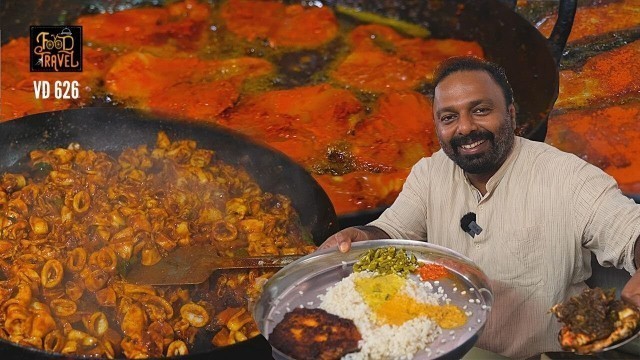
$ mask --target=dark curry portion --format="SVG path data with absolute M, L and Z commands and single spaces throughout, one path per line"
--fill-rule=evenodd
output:
M 566 324 L 573 332 L 586 334 L 594 340 L 606 338 L 612 333 L 615 328 L 615 322 L 619 320 L 618 311 L 624 305 L 619 301 L 615 301 L 615 289 L 603 290 L 599 288 L 586 290 L 577 296 L 571 298 L 565 303 L 556 308 L 555 313 L 559 320 Z
M 640 317 L 640 313 L 636 307 L 625 303 L 621 300 L 615 299 L 615 289 L 604 290 L 600 288 L 586 288 L 582 293 L 570 298 L 564 303 L 553 306 L 550 310 L 563 324 L 558 335 L 558 341 L 563 349 L 581 354 L 590 354 L 603 351 L 613 345 L 629 338 L 637 333 Z

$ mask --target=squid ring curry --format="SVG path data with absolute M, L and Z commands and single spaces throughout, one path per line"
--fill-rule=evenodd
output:
M 106 153 L 81 148 L 77 143 L 65 148 L 31 151 L 28 170 L 2 174 L 0 178 L 0 337 L 21 345 L 74 356 L 145 358 L 188 354 L 196 339 L 206 338 L 214 346 L 223 346 L 242 341 L 259 334 L 246 305 L 259 294 L 261 286 L 274 271 L 225 272 L 214 275 L 208 283 L 195 286 L 156 287 L 135 285 L 125 281 L 123 277 L 131 263 L 154 264 L 177 248 L 205 243 L 214 244 L 220 257 L 308 254 L 315 249 L 299 222 L 297 213 L 287 197 L 262 191 L 245 171 L 217 160 L 214 151 L 198 148 L 196 142 L 188 140 L 172 141 L 161 131 L 153 148 L 144 145 L 126 149 L 116 157 Z

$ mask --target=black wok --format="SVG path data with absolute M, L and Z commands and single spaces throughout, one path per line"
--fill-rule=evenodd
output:
M 559 86 L 558 66 L 572 25 L 578 0 L 559 0 L 559 20 L 548 40 L 524 18 L 514 12 L 516 0 L 325 0 L 327 6 L 341 5 L 404 20 L 428 28 L 434 38 L 451 38 L 476 41 L 483 47 L 487 58 L 504 66 L 514 91 L 518 114 L 518 134 L 537 141 L 545 141 L 548 116 L 557 98 Z M 20 1 L 5 1 L 0 4 L 0 15 L 2 19 L 3 43 L 15 37 L 28 35 L 28 25 L 53 25 L 70 24 L 80 15 L 88 12 L 115 11 L 134 6 L 163 3 L 160 1 L 143 1 L 55 0 L 48 1 L 34 0 Z M 362 224 L 374 219 L 383 211 L 383 207 L 343 214 L 339 218 L 340 227 Z
M 518 111 L 518 132 L 529 139 L 543 141 L 546 135 L 546 121 L 558 94 L 558 67 L 572 24 L 578 0 L 559 0 L 559 20 L 548 40 L 525 19 L 513 11 L 516 0 L 325 0 L 326 5 L 335 7 L 340 5 L 407 21 L 428 28 L 433 38 L 452 38 L 479 42 L 484 50 L 486 57 L 504 67 L 513 88 Z M 28 0 L 24 1 L 5 1 L 0 4 L 0 16 L 2 20 L 3 44 L 16 37 L 28 35 L 30 25 L 72 24 L 78 16 L 88 12 L 115 11 L 134 6 L 162 3 L 162 1 L 138 1 L 56 0 L 47 1 Z
M 19 168 L 29 151 L 38 148 L 47 149 L 67 146 L 72 142 L 77 142 L 84 148 L 118 154 L 124 149 L 144 144 L 153 145 L 158 131 L 164 130 L 171 140 L 194 139 L 200 148 L 216 150 L 216 157 L 228 163 L 246 169 L 265 191 L 283 194 L 289 197 L 299 213 L 302 225 L 309 231 L 317 245 L 339 229 L 334 209 L 327 195 L 308 172 L 281 153 L 262 146 L 244 136 L 217 127 L 172 120 L 150 116 L 134 110 L 111 108 L 84 108 L 32 115 L 0 124 L 0 174 L 9 169 Z M 198 347 L 189 358 L 205 358 L 213 352 L 220 356 L 229 355 L 238 356 L 244 354 L 251 358 L 269 358 L 272 350 L 264 337 L 260 336 L 239 344 L 211 350 L 211 346 L 205 343 Z M 45 357 L 62 358 L 58 356 L 13 344 L 0 338 L 0 359 L 28 359 Z

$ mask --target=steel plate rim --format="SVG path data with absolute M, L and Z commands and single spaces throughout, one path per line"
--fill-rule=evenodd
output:
M 277 322 L 272 317 L 272 313 L 283 314 L 278 307 L 284 296 L 291 296 L 298 286 L 325 273 L 339 269 L 350 274 L 351 270 L 345 270 L 350 264 L 342 259 L 350 254 L 362 253 L 368 249 L 389 246 L 424 249 L 429 253 L 443 254 L 458 261 L 464 266 L 470 266 L 480 274 L 480 283 L 475 282 L 467 276 L 460 274 L 449 266 L 444 265 L 450 270 L 456 274 L 457 279 L 472 284 L 477 291 L 477 298 L 481 300 L 481 305 L 487 305 L 483 310 L 484 314 L 472 316 L 482 318 L 481 323 L 473 324 L 468 323 L 461 327 L 460 330 L 473 326 L 474 330 L 470 332 L 469 337 L 447 353 L 424 355 L 422 350 L 414 355 L 414 359 L 428 358 L 432 359 L 451 358 L 451 355 L 461 356 L 473 346 L 483 331 L 493 304 L 493 293 L 487 276 L 471 259 L 449 248 L 419 240 L 399 239 L 382 239 L 357 242 L 353 243 L 350 251 L 346 253 L 339 252 L 336 247 L 320 250 L 299 259 L 283 268 L 271 277 L 263 287 L 263 291 L 251 310 L 260 332 L 268 341 L 269 335 L 269 329 Z M 293 359 L 272 346 L 275 359 Z M 292 281 L 285 277 L 301 273 L 305 274 L 303 278 Z M 420 260 L 424 257 L 416 255 Z M 283 283 L 286 279 L 290 284 Z M 356 260 L 350 259 L 351 264 Z M 311 269 L 304 270 L 311 265 Z

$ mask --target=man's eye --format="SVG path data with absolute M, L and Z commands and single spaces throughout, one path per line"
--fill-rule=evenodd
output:
M 472 111 L 476 114 L 480 114 L 480 115 L 484 114 L 488 114 L 491 110 L 490 108 L 486 107 L 480 107 L 482 108 L 477 108 Z
M 441 122 L 450 122 L 455 119 L 455 115 L 451 114 L 446 114 L 448 115 L 444 115 L 440 117 Z

